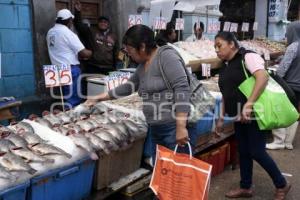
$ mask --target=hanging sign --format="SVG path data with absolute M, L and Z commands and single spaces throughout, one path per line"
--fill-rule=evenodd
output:
M 53 65 L 45 65 L 43 66 L 45 82 L 46 87 L 55 87 L 67 85 L 71 85 L 72 84 L 72 80 L 71 67 L 68 65 L 63 65 L 59 66 Z
M 166 20 L 164 17 L 156 17 L 154 21 L 154 29 L 159 30 L 165 30 L 166 28 L 167 21 Z
M 129 15 L 128 24 L 128 28 L 129 28 L 135 25 L 141 24 L 143 23 L 142 16 L 143 15 Z
M 215 33 L 219 31 L 220 29 L 220 22 L 218 21 L 209 21 L 208 24 L 208 33 Z
M 276 22 L 280 20 L 280 18 L 279 20 L 280 14 L 281 4 L 283 4 L 282 0 L 269 0 L 269 11 L 268 15 L 269 19 L 269 22 Z
M 184 19 L 182 18 L 176 18 L 176 23 L 175 30 L 184 30 Z
M 253 31 L 256 31 L 258 28 L 258 22 L 254 22 L 253 27 Z
M 223 31 L 230 31 L 231 22 L 225 22 L 224 24 Z
M 242 32 L 248 32 L 249 30 L 249 28 L 250 24 L 248 23 L 242 23 Z
M 202 76 L 206 77 L 210 77 L 211 75 L 211 64 L 202 64 Z
M 238 24 L 236 23 L 231 23 L 230 30 L 230 32 L 238 32 Z

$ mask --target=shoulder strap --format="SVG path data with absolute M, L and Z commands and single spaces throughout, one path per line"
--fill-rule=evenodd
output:
M 165 50 L 170 49 L 174 50 L 174 53 L 179 57 L 181 62 L 182 62 L 184 70 L 185 70 L 189 84 L 190 82 L 190 80 L 189 73 L 186 68 L 185 65 L 184 61 L 182 57 L 180 55 L 173 47 L 167 45 L 163 45 L 165 46 L 160 47 L 158 51 L 158 66 L 160 70 L 162 77 L 168 89 L 168 90 L 173 91 L 173 90 L 170 83 L 167 78 L 163 69 L 161 62 L 161 57 L 162 59 L 161 53 Z

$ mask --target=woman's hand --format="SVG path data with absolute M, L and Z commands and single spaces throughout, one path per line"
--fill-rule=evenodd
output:
M 98 101 L 95 99 L 89 99 L 85 101 L 84 104 L 85 105 L 89 107 L 91 107 L 95 105 Z
M 188 131 L 186 127 L 176 127 L 176 143 L 180 146 L 185 146 L 188 141 L 189 143 L 189 138 Z
M 215 129 L 215 133 L 218 135 L 224 131 L 224 119 L 220 117 L 221 118 L 218 118 Z
M 241 122 L 246 123 L 250 121 L 251 119 L 252 114 L 253 110 L 253 103 L 248 101 L 243 107 L 241 119 Z

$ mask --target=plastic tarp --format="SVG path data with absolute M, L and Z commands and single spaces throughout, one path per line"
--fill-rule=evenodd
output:
M 174 6 L 174 10 L 182 11 L 187 12 L 192 12 L 198 8 L 209 6 L 218 5 L 220 4 L 220 0 L 179 0 L 178 5 L 177 3 L 175 7 Z
M 173 13 L 173 9 L 169 9 L 172 8 L 174 8 L 175 2 L 175 0 L 153 0 L 155 1 L 151 1 L 150 16 L 149 21 L 151 25 L 152 25 L 156 17 L 161 17 L 165 18 L 168 23 L 171 19 Z

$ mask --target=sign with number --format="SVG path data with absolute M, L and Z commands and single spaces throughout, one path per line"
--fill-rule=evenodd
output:
M 231 22 L 225 22 L 224 24 L 223 31 L 230 31 Z
M 230 30 L 230 32 L 238 32 L 238 24 L 236 23 L 231 23 Z
M 45 82 L 46 87 L 55 87 L 59 86 L 70 85 L 72 84 L 72 80 L 71 67 L 67 65 L 55 66 L 57 65 L 45 65 L 43 66 Z
M 166 28 L 167 21 L 166 20 L 164 17 L 156 17 L 154 21 L 154 29 L 159 30 L 165 30 Z
M 269 11 L 268 15 L 270 23 L 271 22 L 275 22 L 279 21 L 281 4 L 283 4 L 282 0 L 269 0 Z
M 127 82 L 130 77 L 130 72 L 115 72 L 111 74 L 105 78 L 106 80 L 106 84 L 107 90 L 111 90 Z
M 208 26 L 208 31 L 207 29 L 208 33 L 215 33 L 219 31 L 220 29 L 220 22 L 218 21 L 209 21 Z
M 253 30 L 256 31 L 258 28 L 258 22 L 254 22 L 253 26 Z
M 175 30 L 184 30 L 184 19 L 182 18 L 176 18 L 176 23 Z
M 270 52 L 266 50 L 264 53 L 264 57 L 266 61 L 270 61 Z
M 202 76 L 206 77 L 210 77 L 211 75 L 211 64 L 202 64 Z
M 135 25 L 141 24 L 143 23 L 142 16 L 143 15 L 129 15 L 128 24 L 128 28 L 129 28 Z
M 242 32 L 248 32 L 249 30 L 249 25 L 251 24 L 247 23 L 242 23 Z

